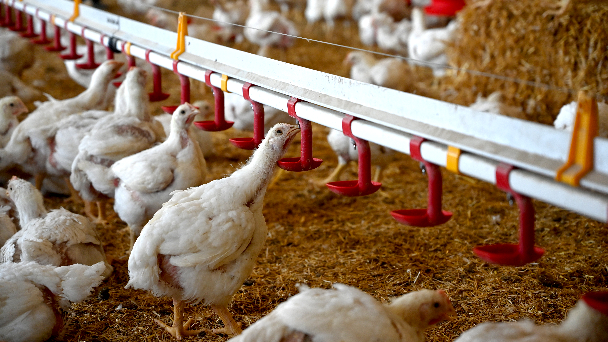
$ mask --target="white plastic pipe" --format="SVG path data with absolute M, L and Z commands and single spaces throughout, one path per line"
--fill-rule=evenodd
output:
M 555 181 L 548 177 L 552 173 L 542 168 L 536 168 L 532 165 L 531 169 L 539 173 L 520 169 L 514 170 L 510 175 L 509 181 L 513 190 L 519 193 L 581 214 L 603 222 L 608 222 L 608 185 L 604 176 L 596 172 L 582 181 L 581 185 L 604 192 L 598 193 L 585 188 L 569 186 Z M 410 154 L 409 145 L 412 135 L 387 122 L 357 120 L 352 123 L 352 131 L 355 136 L 387 147 L 406 154 Z M 497 162 L 491 153 L 484 152 L 479 155 L 462 151 L 458 164 L 460 173 L 494 184 Z M 140 30 L 143 24 L 131 21 L 102 11 L 104 22 L 95 21 L 83 31 L 86 38 L 99 43 L 102 34 L 106 34 L 103 44 L 107 46 L 111 33 L 118 30 L 128 30 L 129 26 Z M 299 102 L 296 106 L 296 113 L 300 117 L 336 130 L 342 131 L 341 122 L 345 114 L 310 102 Z M 256 85 L 249 90 L 251 99 L 287 112 L 287 102 L 290 96 Z M 64 28 L 65 20 L 58 15 L 68 18 L 70 13 L 64 0 L 55 2 L 29 0 L 13 4 L 19 10 L 25 6 L 28 13 L 35 14 L 36 8 L 32 3 L 42 7 L 50 5 L 56 15 L 55 24 Z M 421 146 L 421 154 L 424 159 L 439 166 L 446 166 L 447 148 L 445 144 L 426 140 Z M 204 82 L 207 69 L 187 61 L 179 61 L 177 68 L 178 72 L 191 78 Z M 165 46 L 159 46 L 149 54 L 150 62 L 173 71 L 173 60 L 167 56 L 172 50 Z M 557 141 L 554 133 L 539 125 L 516 122 L 520 129 L 534 133 L 539 130 L 547 134 L 542 146 L 549 146 Z M 227 90 L 242 96 L 242 87 L 245 81 L 230 77 L 227 83 Z M 137 45 L 137 39 L 132 39 L 130 51 L 132 56 L 145 60 L 146 48 Z M 67 22 L 67 29 L 79 35 L 82 33 L 82 18 L 75 23 Z M 596 153 L 596 165 L 601 168 L 608 168 L 607 157 Z M 442 104 L 434 100 L 430 102 L 449 110 L 464 111 L 471 110 L 448 104 Z M 596 139 L 596 151 L 608 150 L 608 141 Z M 213 73 L 210 80 L 214 86 L 221 87 L 221 74 Z M 43 9 L 38 12 L 39 19 L 49 20 L 51 14 Z M 89 12 L 99 16 L 99 11 L 84 6 L 81 14 Z M 169 37 L 174 40 L 175 33 L 162 32 L 159 39 Z M 370 86 L 348 81 L 350 86 L 365 89 Z M 444 125 L 439 116 L 427 122 Z M 379 89 L 390 95 L 402 96 L 395 91 Z M 495 120 L 501 120 L 512 125 L 512 120 L 499 117 Z M 117 48 L 121 49 L 125 41 L 117 40 Z M 478 117 L 485 119 L 489 118 L 485 114 Z M 153 28 L 157 34 L 158 28 Z M 148 41 L 148 45 L 155 46 Z M 329 93 L 335 92 L 332 88 Z

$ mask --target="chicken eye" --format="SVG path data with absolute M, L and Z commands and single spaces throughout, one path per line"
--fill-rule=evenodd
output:
M 10 106 L 13 107 L 14 107 L 14 103 L 10 103 Z
M 181 110 L 180 113 L 181 114 L 185 114 L 185 110 Z
M 283 133 L 282 130 L 278 129 L 276 131 L 277 134 L 281 135 Z
M 437 302 L 435 302 L 434 305 L 435 308 L 439 308 L 440 304 Z

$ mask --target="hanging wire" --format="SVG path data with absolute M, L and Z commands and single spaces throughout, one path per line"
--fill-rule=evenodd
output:
M 223 24 L 275 34 L 305 41 L 333 46 L 355 51 L 368 53 L 389 58 L 396 58 L 413 64 L 431 67 L 450 69 L 459 72 L 467 73 L 471 75 L 485 77 L 513 83 L 520 84 L 552 91 L 557 91 L 573 95 L 577 94 L 577 90 L 565 87 L 561 87 L 536 81 L 527 80 L 475 70 L 457 67 L 445 64 L 435 63 L 416 59 L 395 54 L 381 52 L 345 45 L 314 39 L 279 32 L 271 31 L 223 21 L 188 14 L 184 14 L 188 17 Z M 159 10 L 179 15 L 180 12 L 152 5 L 145 5 Z M 600 94 L 596 94 L 596 99 L 606 101 L 608 101 L 608 97 Z

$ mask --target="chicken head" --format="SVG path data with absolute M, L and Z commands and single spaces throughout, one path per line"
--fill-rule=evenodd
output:
M 170 126 L 180 130 L 189 127 L 194 120 L 194 119 L 200 112 L 193 104 L 185 103 L 176 108 L 172 115 L 172 121 L 176 122 Z
M 0 99 L 0 110 L 4 116 L 4 114 L 9 114 L 13 116 L 17 116 L 24 113 L 28 113 L 28 109 L 20 98 L 16 96 L 8 96 Z
M 300 130 L 298 126 L 284 123 L 279 123 L 274 126 L 268 133 L 265 139 L 262 143 L 268 146 L 268 150 L 269 152 L 267 156 L 270 159 L 274 159 L 278 160 L 285 152 L 291 141 L 294 137 Z
M 427 327 L 448 319 L 452 315 L 456 313 L 448 296 L 444 290 L 421 290 L 404 295 L 392 301 L 389 307 L 392 311 L 404 319 L 410 325 L 415 328 L 422 333 Z
M 20 178 L 13 176 L 9 182 L 7 188 L 7 195 L 15 204 L 18 209 L 23 209 L 19 211 L 19 216 L 22 227 L 33 218 L 36 218 L 47 212 L 44 206 L 44 200 L 42 194 L 29 182 Z

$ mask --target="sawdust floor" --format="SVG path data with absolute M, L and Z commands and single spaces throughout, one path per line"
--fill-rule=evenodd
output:
M 337 159 L 325 141 L 326 128 L 314 125 L 314 156 L 325 160 L 317 170 L 301 173 L 287 173 L 277 187 L 267 190 L 264 213 L 270 231 L 266 244 L 248 281 L 234 296 L 230 309 L 237 321 L 247 327 L 297 292 L 295 285 L 300 283 L 327 288 L 337 282 L 353 285 L 382 300 L 423 288 L 447 290 L 458 315 L 451 321 L 442 323 L 428 332 L 428 341 L 451 341 L 463 331 L 482 321 L 508 321 L 526 317 L 545 323 L 561 321 L 580 295 L 588 291 L 606 289 L 608 285 L 608 228 L 603 224 L 535 200 L 537 245 L 546 248 L 546 255 L 537 262 L 523 267 L 503 267 L 486 264 L 473 254 L 472 247 L 479 245 L 517 241 L 518 211 L 516 206 L 509 206 L 504 193 L 489 184 L 442 170 L 444 178 L 444 209 L 454 212 L 452 220 L 441 226 L 429 228 L 415 228 L 400 225 L 389 214 L 390 210 L 425 207 L 427 199 L 427 177 L 420 172 L 418 163 L 400 154 L 384 173 L 382 190 L 370 196 L 353 198 L 336 195 L 313 182 L 327 176 L 337 163 Z M 171 325 L 172 311 L 171 298 L 155 298 L 149 292 L 123 289 L 128 280 L 127 263 L 128 232 L 124 223 L 115 218 L 106 226 L 98 226 L 115 271 L 87 301 L 72 305 L 72 310 L 64 314 L 66 328 L 54 341 L 171 341 L 171 337 L 152 321 L 157 318 Z M 65 75 L 62 63 L 55 57 L 36 46 L 39 58 L 35 67 L 26 73 L 26 81 L 41 80 L 46 84 L 43 89 L 58 98 L 67 98 L 83 91 Z M 210 176 L 215 179 L 228 175 L 245 162 L 252 152 L 236 149 L 226 139 L 249 134 L 232 130 L 213 134 L 217 155 L 208 158 Z M 308 63 L 321 63 L 324 69 L 343 75 L 347 72 L 340 64 L 346 53 L 333 54 L 326 46 L 310 50 L 301 42 L 295 46 L 300 55 L 288 54 Z M 221 326 L 220 320 L 202 305 L 187 307 L 187 315 L 198 320 L 194 327 L 217 328 Z M 64 204 L 62 197 L 46 197 L 46 205 L 52 208 L 63 206 L 75 212 L 82 212 L 82 205 Z M 184 340 L 226 341 L 227 335 L 201 335 Z M 165 79 L 171 86 L 172 99 L 177 99 L 177 80 L 168 72 Z M 356 168 L 352 165 L 341 179 L 356 179 Z M 298 156 L 298 143 L 291 145 L 288 155 Z M 201 96 L 195 89 L 193 98 L 209 98 L 209 92 Z M 430 88 L 420 87 L 420 94 Z M 330 62 L 321 62 L 325 55 Z

